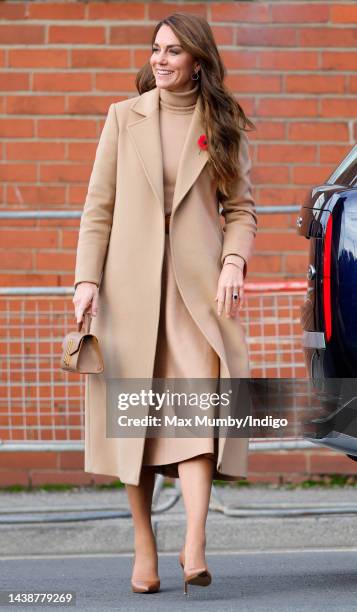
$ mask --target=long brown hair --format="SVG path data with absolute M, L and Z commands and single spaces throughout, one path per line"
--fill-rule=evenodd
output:
M 208 140 L 208 154 L 220 195 L 224 197 L 230 197 L 230 185 L 239 175 L 239 161 L 240 131 L 247 127 L 255 128 L 254 124 L 248 119 L 239 103 L 223 82 L 226 75 L 226 71 L 215 42 L 212 31 L 207 21 L 203 17 L 184 13 L 174 13 L 158 22 L 154 29 L 151 44 L 154 45 L 157 32 L 163 24 L 167 24 L 174 32 L 185 50 L 191 54 L 200 65 L 198 84 L 202 99 L 203 115 L 202 120 Z M 156 82 L 149 60 L 138 72 L 136 78 L 136 87 L 140 95 L 156 87 Z

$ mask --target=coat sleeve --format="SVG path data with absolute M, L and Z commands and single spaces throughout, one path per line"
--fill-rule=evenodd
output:
M 238 255 L 244 259 L 243 279 L 246 275 L 248 262 L 253 250 L 253 245 L 257 230 L 257 218 L 255 201 L 252 195 L 252 187 L 250 177 L 251 161 L 249 153 L 249 146 L 247 137 L 244 131 L 241 131 L 241 135 L 239 155 L 239 173 L 230 197 L 221 200 L 221 204 L 223 209 L 222 213 L 225 219 L 223 227 L 223 244 L 221 256 L 221 264 L 223 265 L 226 256 L 231 255 Z
M 119 130 L 116 116 L 115 105 L 111 104 L 109 108 L 96 151 L 95 158 L 90 178 L 85 202 L 80 223 L 76 257 L 74 288 L 81 282 L 86 281 L 95 283 L 99 286 L 111 230 L 116 191 L 117 151 Z

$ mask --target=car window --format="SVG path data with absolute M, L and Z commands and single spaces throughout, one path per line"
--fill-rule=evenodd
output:
M 355 186 L 357 183 L 357 146 L 356 144 L 328 179 L 326 182 L 327 185 Z

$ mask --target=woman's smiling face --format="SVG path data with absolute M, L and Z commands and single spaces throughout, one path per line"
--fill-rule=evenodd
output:
M 153 46 L 153 50 L 150 62 L 156 81 L 157 87 L 167 89 L 173 91 L 187 91 L 193 89 L 194 83 L 191 77 L 192 73 L 199 69 L 199 63 L 195 61 L 191 54 L 184 50 L 179 40 L 168 25 L 163 24 L 158 31 Z

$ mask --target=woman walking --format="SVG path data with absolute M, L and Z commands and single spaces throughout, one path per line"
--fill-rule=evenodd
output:
M 156 592 L 160 586 L 156 545 L 151 523 L 151 509 L 155 472 L 180 479 L 187 520 L 185 540 L 179 559 L 184 573 L 185 593 L 189 584 L 208 585 L 212 579 L 205 560 L 205 527 L 213 478 L 233 481 L 246 477 L 248 439 L 228 438 L 106 437 L 106 380 L 110 378 L 146 379 L 161 378 L 198 378 L 223 380 L 249 376 L 248 350 L 238 311 L 243 299 L 243 284 L 257 229 L 257 220 L 249 173 L 251 164 L 244 127 L 253 125 L 224 83 L 225 70 L 209 25 L 204 18 L 177 12 L 158 23 L 153 30 L 151 58 L 137 74 L 136 84 L 139 95 L 110 105 L 97 149 L 80 226 L 76 260 L 74 305 L 77 322 L 88 309 L 94 317 L 91 329 L 98 337 L 103 353 L 104 373 L 86 376 L 85 409 L 85 471 L 116 476 L 125 484 L 132 512 L 135 534 L 135 558 L 131 584 L 134 592 Z M 226 220 L 222 231 L 219 204 Z

